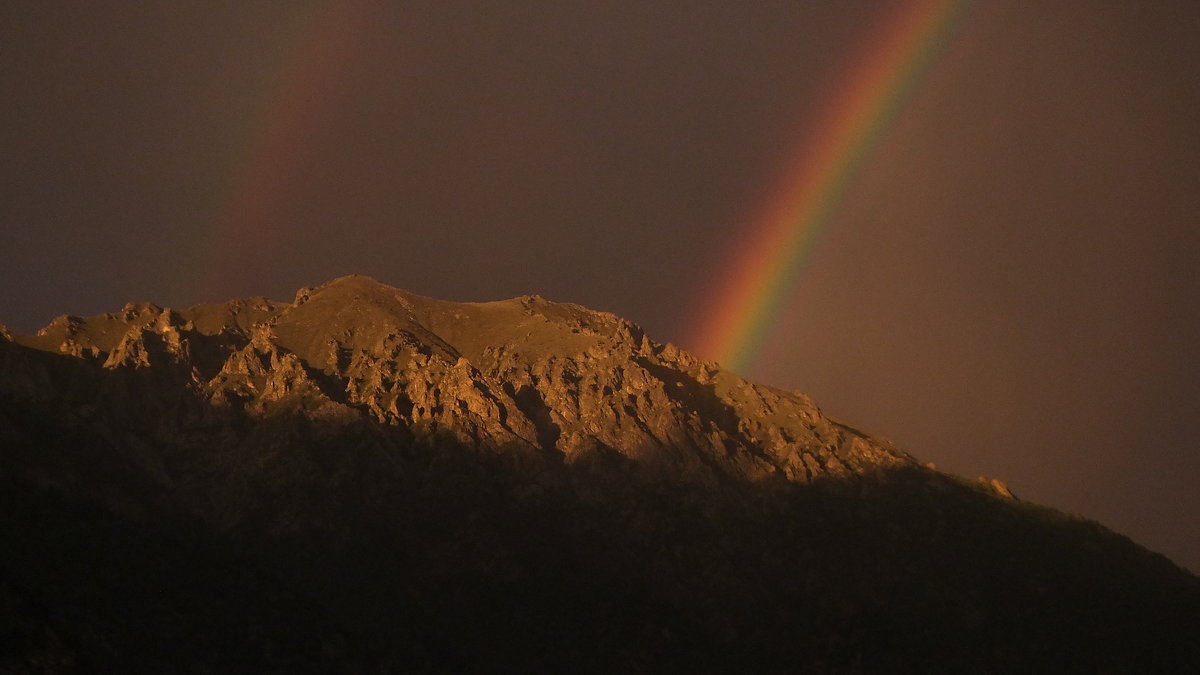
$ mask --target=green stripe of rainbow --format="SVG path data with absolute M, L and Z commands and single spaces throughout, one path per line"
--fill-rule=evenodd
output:
M 909 0 L 873 40 L 814 130 L 815 144 L 805 146 L 780 183 L 780 189 L 748 228 L 751 238 L 731 262 L 726 282 L 714 304 L 707 308 L 692 343 L 699 354 L 719 360 L 724 367 L 740 372 L 748 367 L 797 276 L 804 269 L 815 244 L 863 160 L 874 147 L 920 77 L 966 11 L 971 0 Z

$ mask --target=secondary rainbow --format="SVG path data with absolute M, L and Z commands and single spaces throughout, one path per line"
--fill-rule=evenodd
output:
M 369 19 L 373 0 L 318 1 L 283 9 L 271 41 L 267 41 L 274 49 L 263 48 L 260 91 L 241 128 L 230 130 L 231 155 L 222 186 L 215 195 L 211 213 L 203 231 L 204 240 L 197 243 L 197 270 L 189 270 L 196 285 L 194 296 L 221 300 L 225 277 L 258 265 L 273 263 L 272 254 L 280 238 L 289 233 L 289 221 L 296 217 L 298 191 L 303 188 L 299 176 L 310 159 L 305 156 L 311 149 L 308 136 L 318 130 L 344 67 L 355 55 L 356 43 Z
M 872 38 L 855 63 L 840 90 L 812 130 L 764 208 L 748 225 L 749 240 L 731 259 L 714 303 L 707 306 L 692 341 L 698 353 L 718 360 L 725 367 L 742 373 L 756 354 L 771 323 L 798 275 L 803 271 L 817 241 L 862 162 L 876 144 L 921 76 L 964 14 L 971 0 L 912 0 L 904 4 Z

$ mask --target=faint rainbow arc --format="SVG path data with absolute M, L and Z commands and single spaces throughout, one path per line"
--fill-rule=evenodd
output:
M 212 211 L 198 243 L 195 265 L 191 272 L 194 295 L 219 301 L 224 277 L 237 271 L 272 264 L 272 250 L 290 226 L 284 219 L 298 206 L 293 203 L 298 171 L 305 165 L 306 137 L 316 129 L 344 66 L 353 57 L 356 37 L 368 17 L 368 0 L 316 1 L 295 7 L 289 25 L 279 27 L 280 53 L 267 68 L 269 74 L 253 110 L 244 121 L 240 138 L 235 145 L 236 153 L 229 159 L 221 189 L 215 194 Z
M 801 271 L 805 268 L 815 244 L 830 219 L 862 162 L 879 140 L 918 81 L 971 4 L 972 0 L 912 0 L 885 24 L 858 59 L 843 85 L 814 128 L 813 142 L 806 144 L 784 173 L 773 196 L 748 228 L 752 237 L 730 261 L 715 302 L 708 304 L 693 337 L 697 353 L 715 358 L 732 371 L 744 371 L 759 348 L 771 322 Z

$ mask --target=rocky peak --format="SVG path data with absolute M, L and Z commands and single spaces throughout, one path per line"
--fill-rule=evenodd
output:
M 448 434 L 494 452 L 521 447 L 572 462 L 586 456 L 622 456 L 676 475 L 700 480 L 782 478 L 802 482 L 826 475 L 856 475 L 882 465 L 912 462 L 903 452 L 828 419 L 806 396 L 755 384 L 672 345 L 653 342 L 637 325 L 611 314 L 531 295 L 496 302 L 449 302 L 412 294 L 361 276 L 347 276 L 298 292 L 292 304 L 257 298 L 196 306 L 180 311 L 132 302 L 118 312 L 90 318 L 59 317 L 28 343 L 39 348 L 92 359 L 109 369 L 167 368 L 190 375 L 185 385 L 203 398 L 260 414 L 285 407 L 306 414 L 332 407 L 410 432 Z

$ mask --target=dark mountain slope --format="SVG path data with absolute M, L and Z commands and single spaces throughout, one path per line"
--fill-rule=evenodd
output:
M 1200 582 L 1166 560 L 1099 526 L 1013 499 L 1002 486 L 962 481 L 925 468 L 897 449 L 825 417 L 806 396 L 754 384 L 643 335 L 636 326 L 611 315 L 531 297 L 491 303 L 450 303 L 412 295 L 359 276 L 300 291 L 293 304 L 254 299 L 177 311 L 137 304 L 98 318 L 58 318 L 36 336 L 0 336 L 0 545 L 5 551 L 0 599 L 0 666 L 19 672 L 70 670 L 322 671 L 849 672 L 1185 672 L 1199 660 Z

